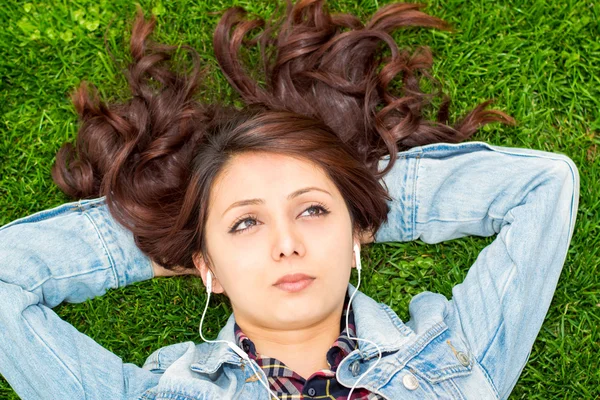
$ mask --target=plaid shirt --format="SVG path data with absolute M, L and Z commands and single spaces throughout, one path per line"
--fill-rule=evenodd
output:
M 345 326 L 346 311 L 349 300 L 348 292 L 346 294 L 340 325 L 341 334 L 328 351 L 326 357 L 330 369 L 323 369 L 312 374 L 309 378 L 305 379 L 293 371 L 280 361 L 274 358 L 264 357 L 257 353 L 255 346 L 236 323 L 234 327 L 235 331 L 236 344 L 246 352 L 264 371 L 268 379 L 271 390 L 277 395 L 280 400 L 295 400 L 323 398 L 332 399 L 346 399 L 350 389 L 340 384 L 336 378 L 335 372 L 342 359 L 357 347 L 356 342 L 348 338 L 348 332 L 355 338 L 355 325 L 352 308 L 350 308 L 348 319 L 348 331 Z M 355 388 L 352 394 L 352 400 L 378 400 L 383 398 L 363 388 Z

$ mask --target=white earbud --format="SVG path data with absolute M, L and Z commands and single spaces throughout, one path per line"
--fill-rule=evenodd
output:
M 361 270 L 360 251 L 359 245 L 355 243 L 354 246 L 354 253 L 355 257 L 356 265 L 357 270 L 359 271 Z
M 209 295 L 212 291 L 212 275 L 210 271 L 208 271 L 207 274 L 207 287 L 206 285 L 207 293 L 209 293 Z

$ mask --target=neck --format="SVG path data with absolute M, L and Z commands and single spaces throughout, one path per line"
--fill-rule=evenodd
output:
M 315 372 L 322 369 L 330 369 L 326 357 L 327 352 L 340 335 L 340 322 L 343 304 L 326 319 L 317 324 L 300 329 L 288 330 L 266 330 L 240 321 L 236 321 L 244 333 L 254 344 L 260 356 L 274 358 L 282 362 L 289 368 L 307 380 Z

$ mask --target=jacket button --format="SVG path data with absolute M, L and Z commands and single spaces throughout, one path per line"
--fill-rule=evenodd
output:
M 457 358 L 460 363 L 464 366 L 468 366 L 470 363 L 469 357 L 463 352 L 461 352 L 459 351 L 456 355 Z
M 350 365 L 349 369 L 354 377 L 356 377 L 360 372 L 360 364 L 358 360 L 356 360 Z
M 315 396 L 316 392 L 316 390 L 315 389 L 311 387 L 311 388 L 308 389 L 308 393 L 310 397 Z
M 411 374 L 406 374 L 403 378 L 403 385 L 409 390 L 415 390 L 419 387 L 419 383 L 415 376 Z

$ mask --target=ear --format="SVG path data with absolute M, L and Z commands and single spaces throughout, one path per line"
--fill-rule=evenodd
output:
M 207 275 L 209 271 L 209 268 L 207 264 L 205 259 L 202 254 L 198 252 L 198 253 L 194 254 L 192 258 L 195 266 L 199 271 L 205 287 L 207 286 Z M 210 271 L 212 276 L 212 293 L 223 293 L 224 289 L 215 275 L 213 271 Z

